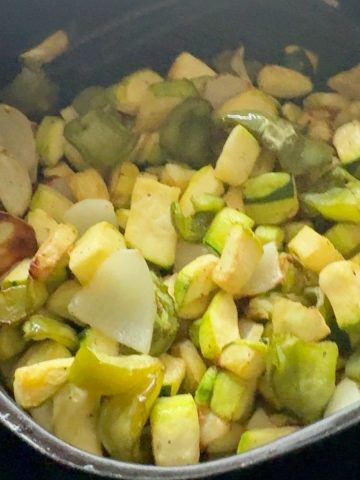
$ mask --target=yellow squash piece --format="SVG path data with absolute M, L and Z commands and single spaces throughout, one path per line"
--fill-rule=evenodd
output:
M 305 225 L 295 237 L 288 244 L 289 251 L 297 256 L 305 267 L 317 273 L 318 273 L 327 265 L 333 262 L 343 260 L 342 256 L 329 240 L 325 237 L 319 234 L 309 226 Z
M 257 448 L 266 444 L 274 441 L 282 437 L 293 433 L 299 429 L 295 427 L 275 427 L 273 428 L 265 428 L 259 429 L 249 430 L 243 433 L 240 440 L 238 448 L 237 453 L 242 453 L 252 449 Z
M 223 250 L 220 261 L 213 271 L 212 279 L 222 289 L 235 296 L 241 295 L 243 287 L 251 277 L 255 270 L 262 256 L 263 250 L 261 243 L 255 236 L 250 229 L 245 228 L 240 225 L 236 225 L 231 229 Z
M 264 343 L 256 341 L 252 341 L 240 339 L 226 346 L 222 352 L 219 359 L 219 365 L 224 368 L 236 374 L 240 378 L 247 380 L 255 380 L 262 374 L 265 369 L 265 363 L 266 359 L 267 347 Z
M 193 394 L 194 393 L 206 370 L 206 366 L 194 345 L 190 342 L 192 341 L 186 339 L 173 346 L 171 350 L 172 355 L 181 358 L 185 363 L 185 378 L 183 384 L 183 388 L 185 391 Z
M 190 79 L 200 77 L 207 77 L 216 76 L 216 72 L 213 70 L 201 60 L 191 54 L 187 52 L 182 52 L 175 60 L 170 69 L 168 75 L 169 78 L 173 80 L 178 79 L 184 79 L 182 78 Z
M 131 206 L 128 220 L 126 225 L 125 236 L 126 241 L 132 248 L 137 248 L 148 261 L 167 269 L 173 265 L 175 260 L 176 246 L 176 232 L 172 224 L 170 209 L 172 203 L 177 201 L 181 191 L 175 187 L 170 187 L 143 175 L 137 177 L 132 195 Z
M 68 177 L 68 183 L 72 192 L 78 201 L 89 199 L 102 199 L 109 200 L 109 193 L 106 185 L 102 177 L 97 170 L 93 169 L 88 169 L 82 172 L 79 172 Z
M 156 401 L 152 411 L 150 419 L 151 425 L 153 451 L 156 465 L 164 466 L 176 466 L 194 464 L 199 462 L 200 450 L 200 431 L 198 415 L 196 405 L 192 396 L 188 394 L 164 398 L 160 398 Z
M 22 407 L 26 409 L 38 406 L 56 393 L 56 392 L 68 379 L 70 368 L 74 360 L 73 358 L 64 358 L 62 359 L 50 360 L 24 367 L 19 368 L 15 371 L 14 386 L 14 393 L 16 402 Z
M 56 228 L 40 247 L 31 262 L 30 268 L 30 272 L 33 278 L 44 282 L 56 269 L 62 262 L 67 263 L 67 255 L 74 244 L 77 237 L 77 229 L 71 225 L 63 224 L 58 224 Z
M 107 222 L 101 222 L 88 229 L 85 233 L 76 243 L 74 248 L 70 253 L 69 267 L 81 284 L 84 285 L 89 282 L 102 262 L 117 250 L 121 248 L 125 248 L 125 242 L 123 236 L 114 226 Z
M 159 358 L 165 369 L 164 373 L 163 382 L 161 393 L 164 396 L 172 396 L 177 394 L 181 384 L 184 379 L 186 370 L 186 364 L 183 358 L 177 357 L 164 353 Z
M 243 110 L 250 110 L 274 117 L 278 115 L 278 102 L 272 97 L 258 89 L 252 88 L 229 99 L 221 106 L 217 113 L 220 116 Z

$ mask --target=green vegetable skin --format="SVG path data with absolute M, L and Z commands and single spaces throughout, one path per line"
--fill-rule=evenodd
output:
M 280 438 L 359 399 L 360 365 L 360 126 L 357 102 L 345 93 L 314 92 L 298 104 L 272 98 L 299 97 L 316 83 L 317 56 L 299 45 L 287 45 L 277 65 L 258 65 L 258 77 L 249 81 L 243 48 L 226 54 L 228 75 L 219 75 L 187 51 L 179 54 L 165 79 L 150 69 L 136 71 L 108 87 L 89 86 L 57 115 L 52 106 L 58 92 L 41 67 L 57 55 L 41 45 L 23 55 L 24 69 L 2 93 L 11 105 L 18 104 L 39 123 L 36 129 L 28 125 L 27 154 L 31 146 L 35 155 L 31 167 L 26 232 L 17 234 L 5 211 L 0 226 L 0 252 L 5 263 L 0 290 L 0 372 L 19 405 L 28 410 L 33 419 L 62 440 L 88 452 L 127 461 L 168 466 L 191 465 L 205 459 L 245 452 Z M 25 147 L 11 130 L 4 105 L 0 131 L 7 132 L 4 145 L 19 164 L 25 156 Z M 81 226 L 80 240 L 67 251 L 47 240 L 54 230 L 73 227 Z M 106 198 L 108 214 L 95 212 L 94 222 L 76 200 L 91 195 Z M 46 281 L 33 278 L 34 265 L 44 258 L 56 267 Z M 147 281 L 119 281 L 141 264 Z M 356 91 L 351 71 L 339 74 L 334 84 L 345 82 L 351 92 Z M 113 328 L 103 329 L 107 317 L 129 335 L 116 336 Z M 114 241 L 102 232 L 98 218 L 111 223 Z M 31 235 L 34 247 L 19 257 L 21 242 Z M 98 257 L 107 244 L 114 250 L 111 261 Z M 79 315 L 75 300 L 81 298 L 87 315 Z M 116 303 L 122 286 L 126 287 L 125 304 Z M 112 300 L 91 306 L 94 298 L 108 298 Z M 7 204 L 0 183 L 0 199 L 6 211 Z M 106 266 L 108 274 L 96 282 Z M 232 93 L 230 78 L 238 85 Z
M 239 124 L 245 127 L 259 139 L 263 146 L 276 153 L 278 156 L 282 169 L 287 172 L 296 175 L 300 175 L 312 172 L 314 168 L 322 168 L 330 165 L 332 160 L 333 150 L 330 146 L 323 142 L 309 138 L 297 132 L 291 123 L 283 119 L 273 119 L 257 112 L 245 111 L 227 114 L 223 116 L 223 122 L 227 125 L 233 126 Z
M 65 138 L 79 151 L 86 162 L 97 168 L 114 166 L 129 154 L 132 149 L 135 145 L 136 137 L 129 129 L 122 124 L 120 115 L 114 109 L 99 109 L 91 110 L 80 117 L 73 120 L 66 125 L 64 131 Z

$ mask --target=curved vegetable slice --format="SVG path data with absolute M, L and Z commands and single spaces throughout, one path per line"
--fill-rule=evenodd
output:
M 121 249 L 117 251 L 110 256 L 100 265 L 90 283 L 74 296 L 69 306 L 69 312 L 81 321 L 94 327 L 125 345 L 143 353 L 148 353 L 150 349 L 156 312 L 154 285 L 146 262 L 138 251 Z
M 8 270 L 17 262 L 26 258 L 33 256 L 37 250 L 37 242 L 33 228 L 22 220 L 11 215 L 5 212 L 0 212 L 0 275 Z
M 34 314 L 23 324 L 24 338 L 27 340 L 41 341 L 42 340 L 50 339 L 55 341 L 71 350 L 76 350 L 78 343 L 77 335 L 73 328 L 51 316 L 39 314 Z
M 99 352 L 85 345 L 80 348 L 76 355 L 70 374 L 69 380 L 80 387 L 105 396 L 125 394 L 131 389 L 138 390 L 142 389 L 147 383 L 149 375 L 157 374 L 163 371 L 163 367 L 160 361 L 156 358 L 146 355 L 130 355 L 114 356 Z
M 86 199 L 76 203 L 65 212 L 64 221 L 75 226 L 79 233 L 79 235 L 83 235 L 91 226 L 101 222 L 106 222 L 116 227 L 118 226 L 117 218 L 112 204 L 110 201 L 102 199 Z
M 14 157 L 13 157 L 5 150 L 0 150 L 0 199 L 5 208 L 10 214 L 15 215 L 22 216 L 30 205 L 32 190 L 29 173 L 23 164 Z
M 13 107 L 1 103 L 0 108 L 0 145 L 6 150 L 20 163 L 25 167 L 31 177 L 32 181 L 36 180 L 37 167 L 38 163 L 38 157 L 36 151 L 36 145 L 31 122 L 22 112 Z

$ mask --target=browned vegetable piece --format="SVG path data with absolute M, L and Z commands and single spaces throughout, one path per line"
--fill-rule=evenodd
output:
M 16 263 L 24 259 L 34 255 L 38 248 L 35 233 L 32 227 L 19 218 L 2 211 L 0 211 L 0 275 L 8 270 Z

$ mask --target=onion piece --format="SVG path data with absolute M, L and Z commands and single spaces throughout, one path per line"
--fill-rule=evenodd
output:
M 24 165 L 8 152 L 0 149 L 0 199 L 6 210 L 9 213 L 16 216 L 22 216 L 28 208 L 30 204 L 32 193 L 32 188 L 29 174 Z
M 279 262 L 279 257 L 275 242 L 271 242 L 263 245 L 263 254 L 259 263 L 255 271 L 248 282 L 243 288 L 241 296 L 252 296 L 269 291 L 282 281 L 283 277 Z
M 155 293 L 154 286 L 149 269 L 144 259 L 137 250 L 120 249 L 105 260 L 98 269 L 89 284 L 78 292 L 71 301 L 68 308 L 70 313 L 79 320 L 94 327 L 124 345 L 147 355 L 150 349 L 156 312 Z
M 25 115 L 15 108 L 4 104 L 0 104 L 0 147 L 6 150 L 23 165 L 24 165 L 29 173 L 31 179 L 34 183 L 36 181 L 38 161 L 38 156 L 36 150 L 35 140 L 31 123 Z
M 86 199 L 76 203 L 66 211 L 64 218 L 64 222 L 74 225 L 77 229 L 80 235 L 81 235 L 92 226 L 100 222 L 104 221 L 118 227 L 117 218 L 112 204 L 110 201 L 102 199 Z

